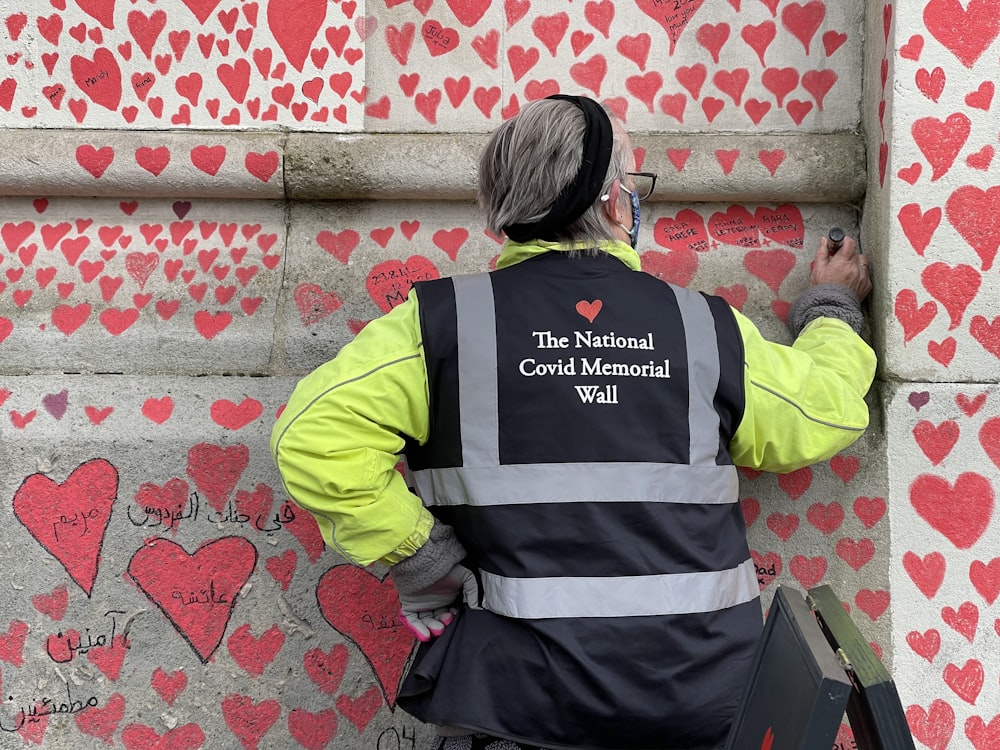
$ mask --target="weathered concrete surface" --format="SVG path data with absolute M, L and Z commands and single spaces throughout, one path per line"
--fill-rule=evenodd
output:
M 394 737 L 424 738 L 426 730 L 393 707 L 398 678 L 415 641 L 400 628 L 378 629 L 395 615 L 385 607 L 395 597 L 374 574 L 347 565 L 323 545 L 311 517 L 290 507 L 266 446 L 274 416 L 295 383 L 292 378 L 167 378 L 49 376 L 2 378 L 0 396 L 9 419 L 0 420 L 0 556 L 4 561 L 0 624 L 0 748 L 19 747 L 29 739 L 46 747 L 98 748 L 118 737 L 130 749 L 150 747 L 148 734 L 171 735 L 175 747 L 321 747 L 325 736 L 337 747 L 394 747 Z
M 720 135 L 696 134 L 673 135 L 636 133 L 632 140 L 641 157 L 642 169 L 657 172 L 660 178 L 651 200 L 699 202 L 736 200 L 768 202 L 853 203 L 863 197 L 866 181 L 863 138 L 853 134 Z M 422 200 L 475 199 L 477 161 L 488 135 L 450 134 L 446 136 L 423 134 L 336 135 L 294 134 L 288 138 L 286 157 L 286 184 L 289 197 L 296 199 L 361 199 Z

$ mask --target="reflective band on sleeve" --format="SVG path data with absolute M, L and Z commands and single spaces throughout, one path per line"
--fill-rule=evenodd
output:
M 759 587 L 753 562 L 749 559 L 735 568 L 717 571 L 641 576 L 607 577 L 509 578 L 481 571 L 483 587 L 483 607 L 497 614 L 522 619 L 624 617 L 691 614 L 718 611 L 759 598 Z
M 692 465 L 715 465 L 719 451 L 719 416 L 714 407 L 714 401 L 720 378 L 720 357 L 713 315 L 705 298 L 699 293 L 673 286 L 682 318 L 686 341 L 689 378 L 689 408 L 688 421 L 690 433 L 690 455 L 689 460 Z
M 677 464 L 617 463 L 555 464 L 522 464 L 477 468 L 449 468 L 414 471 L 412 475 L 419 494 L 428 504 L 489 506 L 514 504 L 600 501 L 692 503 L 703 504 L 726 504 L 738 501 L 738 477 L 734 466 L 689 466 Z
M 457 317 L 457 332 L 459 396 L 463 466 L 497 466 L 499 462 L 499 434 L 496 329 L 492 283 L 487 273 L 453 277 Z

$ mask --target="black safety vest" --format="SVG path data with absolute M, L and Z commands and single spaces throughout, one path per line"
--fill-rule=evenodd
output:
M 714 748 L 722 743 L 745 683 L 761 626 L 759 591 L 738 499 L 738 479 L 727 449 L 744 407 L 742 339 L 725 300 L 669 285 L 607 256 L 571 258 L 562 253 L 549 253 L 495 272 L 416 284 L 430 394 L 430 437 L 425 445 L 409 444 L 406 453 L 416 491 L 438 519 L 454 527 L 480 580 L 483 610 L 464 610 L 443 636 L 421 648 L 400 693 L 399 705 L 425 722 L 465 727 L 547 748 Z

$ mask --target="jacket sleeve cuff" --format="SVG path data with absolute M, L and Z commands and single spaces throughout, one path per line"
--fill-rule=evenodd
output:
M 439 522 L 435 522 L 427 542 L 412 555 L 393 566 L 390 571 L 398 593 L 414 593 L 429 586 L 447 575 L 451 569 L 465 557 L 466 551 L 457 538 L 452 528 Z
M 822 284 L 810 288 L 793 302 L 788 315 L 788 326 L 794 336 L 798 337 L 804 327 L 817 318 L 828 317 L 839 319 L 851 327 L 859 335 L 865 322 L 859 298 L 849 287 L 839 284 Z

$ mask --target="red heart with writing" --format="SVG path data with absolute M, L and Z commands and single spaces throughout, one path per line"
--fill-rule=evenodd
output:
M 348 665 L 349 655 L 347 647 L 343 644 L 335 644 L 328 653 L 319 648 L 308 650 L 304 656 L 304 668 L 306 673 L 321 692 L 332 696 L 339 687 Z
M 959 475 L 954 484 L 936 475 L 924 474 L 917 477 L 910 486 L 910 502 L 919 515 L 933 528 L 947 538 L 959 549 L 969 549 L 983 534 L 991 519 L 994 501 L 994 494 L 990 482 L 977 473 L 966 472 Z
M 70 576 L 89 597 L 98 572 L 103 541 L 118 488 L 118 473 L 114 466 L 104 459 L 95 459 L 79 465 L 61 485 L 40 473 L 28 476 L 15 493 L 13 502 L 14 514 L 40 544 L 60 562 Z
M 802 250 L 804 243 L 804 222 L 800 211 L 797 206 L 789 204 L 781 204 L 772 209 L 760 207 L 756 210 L 754 216 L 760 232 L 764 240 Z
M 670 250 L 687 250 L 706 253 L 709 249 L 708 236 L 703 217 L 697 212 L 691 209 L 683 209 L 674 217 L 662 217 L 656 221 L 653 232 L 654 240 L 661 246 Z
M 321 578 L 317 587 L 317 597 L 323 616 L 332 627 L 357 645 L 372 667 L 389 706 L 394 706 L 400 681 L 416 641 L 412 634 L 398 622 L 399 600 L 391 579 L 380 580 L 366 570 L 348 565 L 338 565 L 327 571 Z
M 704 0 L 689 0 L 683 4 L 671 3 L 664 3 L 659 0 L 636 0 L 638 7 L 647 15 L 662 26 L 669 39 L 669 55 L 673 57 L 678 40 L 693 16 L 703 4 Z
M 255 546 L 243 537 L 223 537 L 203 542 L 192 555 L 178 544 L 163 538 L 149 539 L 133 556 L 126 571 L 150 601 L 160 609 L 178 632 L 190 645 L 203 663 L 207 663 L 222 640 L 240 591 L 256 567 L 257 553 Z
M 116 112 L 121 100 L 122 90 L 121 71 L 116 56 L 108 49 L 102 47 L 95 50 L 93 60 L 77 54 L 71 57 L 70 66 L 72 77 L 77 85 L 94 103 Z
M 405 300 L 412 285 L 415 281 L 430 280 L 440 278 L 440 274 L 436 266 L 424 256 L 412 256 L 405 261 L 389 260 L 378 264 L 371 269 L 366 280 L 366 288 L 371 298 L 383 312 L 387 312 Z

